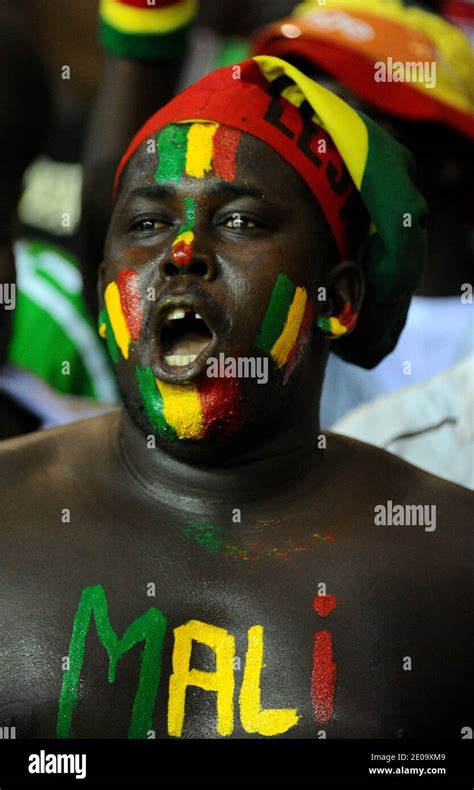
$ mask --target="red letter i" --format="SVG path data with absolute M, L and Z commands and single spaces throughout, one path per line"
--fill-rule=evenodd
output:
M 315 632 L 313 647 L 313 664 L 311 690 L 314 717 L 317 723 L 326 724 L 332 716 L 336 675 L 336 665 L 333 661 L 333 646 L 331 633 L 327 630 Z M 332 595 L 323 595 L 314 597 L 313 604 L 314 610 L 322 617 L 327 617 L 336 606 L 336 597 Z

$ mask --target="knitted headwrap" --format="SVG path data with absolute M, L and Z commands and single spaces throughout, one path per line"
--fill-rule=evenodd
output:
M 219 124 L 253 135 L 271 147 L 303 178 L 323 210 L 336 242 L 341 260 L 356 256 L 358 251 L 351 249 L 350 220 L 361 216 L 359 204 L 363 204 L 370 218 L 370 230 L 360 255 L 366 278 L 366 295 L 357 327 L 351 334 L 334 343 L 333 350 L 346 360 L 367 368 L 375 366 L 394 348 L 405 322 L 411 296 L 421 276 L 426 250 L 426 239 L 423 227 L 426 211 L 425 203 L 415 188 L 410 177 L 411 155 L 364 114 L 356 111 L 334 94 L 307 77 L 296 68 L 278 58 L 259 56 L 239 64 L 214 71 L 181 93 L 151 117 L 133 139 L 117 169 L 114 187 L 116 195 L 124 168 L 142 143 L 170 124 L 213 122 L 216 137 Z M 209 147 L 209 172 L 215 151 L 211 140 Z M 182 173 L 187 172 L 185 158 L 182 163 Z M 201 173 L 207 171 L 201 162 Z

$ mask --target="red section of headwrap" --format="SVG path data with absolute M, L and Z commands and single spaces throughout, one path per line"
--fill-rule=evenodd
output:
M 151 117 L 133 139 L 118 167 L 114 184 L 115 194 L 124 168 L 142 143 L 168 124 L 190 120 L 207 120 L 228 126 L 255 136 L 271 147 L 299 173 L 316 197 L 330 226 L 342 258 L 349 258 L 354 251 L 350 250 L 344 208 L 348 200 L 357 190 L 337 149 L 326 132 L 309 120 L 304 120 L 304 106 L 301 110 L 280 95 L 280 87 L 282 91 L 292 82 L 269 83 L 254 60 L 248 60 L 237 66 L 226 67 L 211 73 L 176 97 Z

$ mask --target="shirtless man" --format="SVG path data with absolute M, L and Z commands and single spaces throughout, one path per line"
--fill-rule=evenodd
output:
M 118 169 L 116 200 L 100 275 L 101 325 L 114 361 L 125 408 L 105 416 L 3 443 L 0 452 L 2 494 L 0 724 L 15 724 L 18 737 L 111 737 L 460 738 L 469 721 L 467 690 L 472 663 L 466 652 L 469 613 L 466 540 L 473 494 L 431 476 L 378 449 L 319 430 L 318 403 L 330 341 L 344 344 L 350 359 L 366 362 L 387 352 L 400 330 L 419 274 L 423 207 L 408 178 L 403 150 L 372 123 L 281 60 L 263 57 L 209 75 L 157 113 L 136 137 Z M 257 360 L 269 379 L 238 376 L 237 360 Z M 412 223 L 403 228 L 397 203 L 401 194 Z M 226 366 L 215 379 L 210 376 L 212 358 Z M 370 216 L 378 227 L 363 247 Z M 383 166 L 377 166 L 377 145 L 384 150 Z

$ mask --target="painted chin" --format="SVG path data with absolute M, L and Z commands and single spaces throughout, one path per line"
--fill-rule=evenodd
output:
M 191 383 L 205 377 L 209 358 L 215 355 L 223 345 L 227 333 L 220 315 L 220 311 L 198 297 L 191 295 L 184 295 L 177 297 L 166 297 L 159 305 L 151 327 L 150 362 L 153 373 L 157 379 L 168 384 L 182 384 Z

